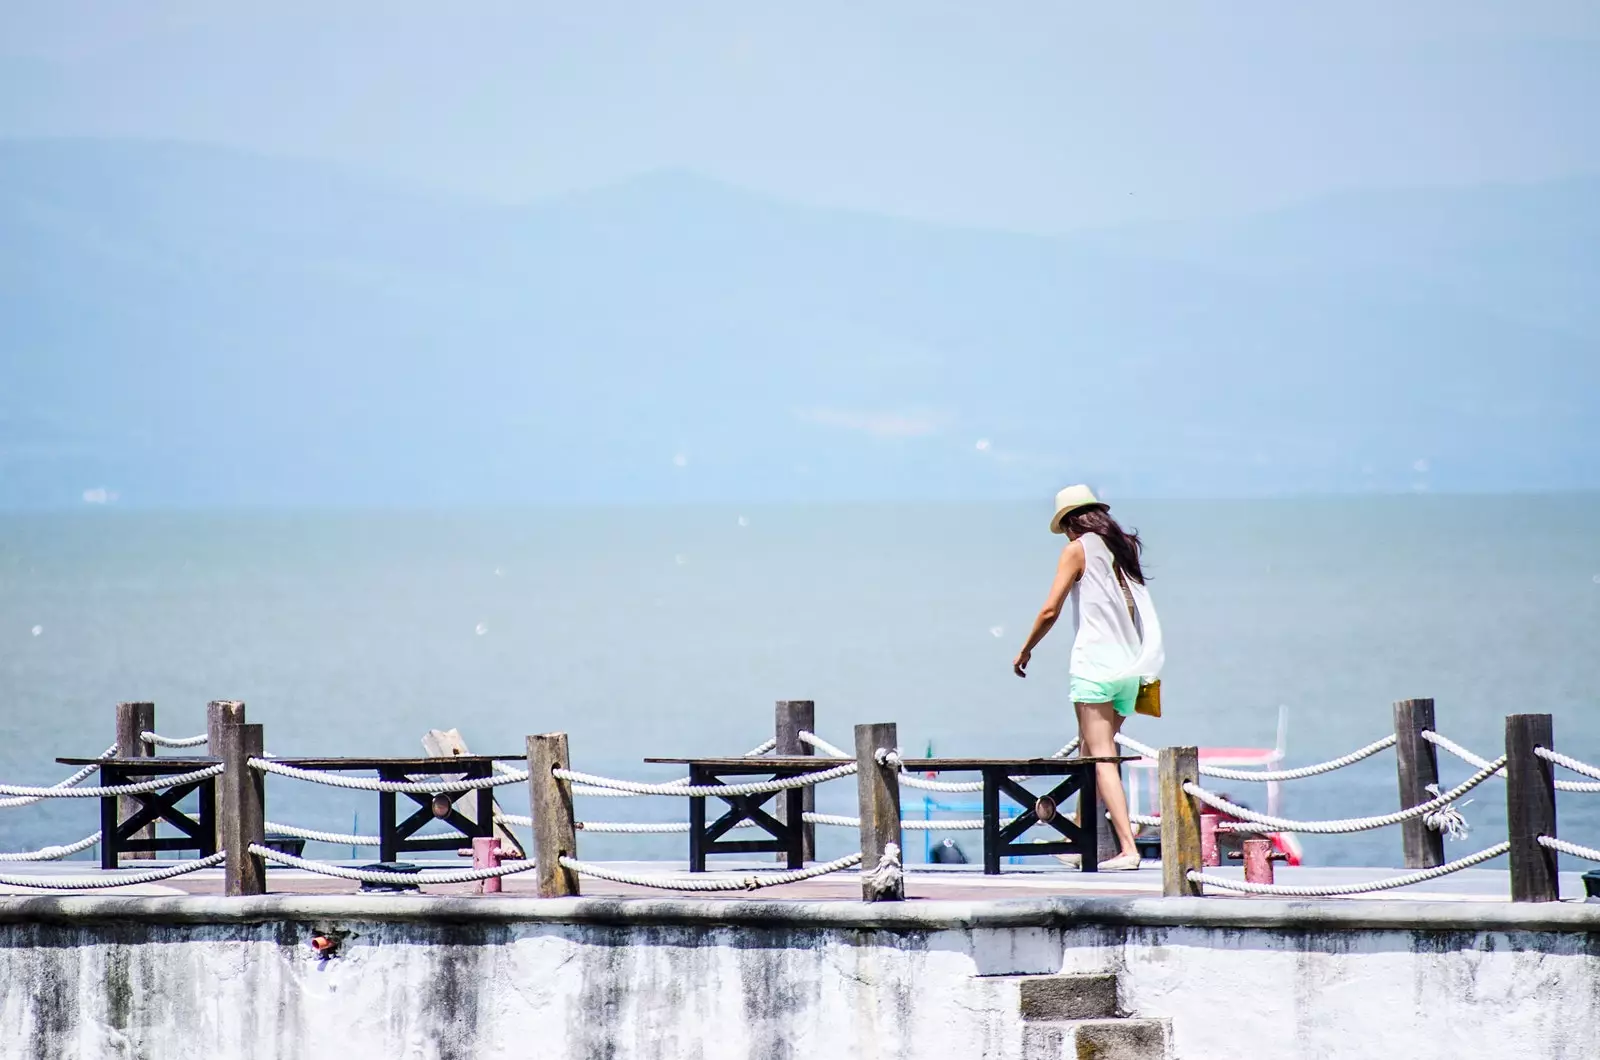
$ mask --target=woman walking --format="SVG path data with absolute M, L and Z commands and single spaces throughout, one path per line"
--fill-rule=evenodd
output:
M 1158 679 L 1164 660 L 1160 627 L 1141 567 L 1141 543 L 1138 535 L 1124 530 L 1087 486 L 1077 485 L 1059 491 L 1050 529 L 1069 538 L 1060 556 L 1050 593 L 1013 668 L 1017 676 L 1024 677 L 1034 649 L 1051 630 L 1068 600 L 1075 630 L 1070 667 L 1070 693 L 1076 709 L 1082 757 L 1111 757 L 1118 754 L 1115 738 L 1127 716 L 1133 712 L 1142 686 Z M 1119 855 L 1099 864 L 1101 870 L 1137 869 L 1140 860 L 1133 836 L 1126 799 L 1115 762 L 1101 762 L 1096 767 L 1097 788 L 1120 845 Z

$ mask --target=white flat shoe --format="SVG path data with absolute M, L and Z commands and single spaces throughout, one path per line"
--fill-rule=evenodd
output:
M 1053 856 L 1063 864 L 1072 868 L 1081 868 L 1081 855 L 1075 854 L 1057 854 Z
M 1136 855 L 1120 855 L 1099 863 L 1098 867 L 1099 871 L 1125 871 L 1136 870 L 1140 868 L 1141 861 L 1140 856 Z

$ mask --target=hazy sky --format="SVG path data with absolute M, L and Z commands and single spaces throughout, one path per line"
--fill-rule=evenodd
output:
M 477 3 L 452 9 L 431 3 L 260 3 L 248 12 L 209 0 L 144 0 L 134 5 L 82 0 L 9 0 L 0 14 L 0 136 L 69 135 L 176 138 L 333 159 L 401 178 L 514 202 L 666 167 L 683 167 L 792 198 L 946 221 L 1034 230 L 1253 210 L 1350 187 L 1540 180 L 1600 170 L 1594 114 L 1600 97 L 1600 5 L 1590 0 L 1509 4 L 1446 0 L 1279 4 L 892 3 Z

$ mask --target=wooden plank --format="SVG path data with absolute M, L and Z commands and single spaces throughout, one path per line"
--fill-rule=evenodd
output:
M 580 893 L 578 874 L 558 863 L 561 856 L 577 857 L 577 842 L 571 784 L 552 775 L 554 768 L 571 769 L 567 733 L 560 732 L 527 736 L 527 768 L 529 772 L 530 813 L 534 823 L 534 850 L 538 895 L 543 898 L 575 896 Z
M 437 758 L 473 758 L 464 738 L 458 729 L 453 728 L 448 730 L 433 729 L 424 734 L 421 743 L 429 756 Z M 521 844 L 509 827 L 494 819 L 491 833 L 496 839 L 501 850 L 501 859 L 521 859 L 524 855 Z M 497 816 L 499 811 L 495 789 L 481 789 L 478 799 L 479 813 L 483 813 L 486 806 L 492 818 Z
M 155 730 L 155 704 L 148 702 L 123 702 L 116 705 L 116 735 L 117 757 L 133 759 L 155 756 L 156 748 L 144 742 L 141 733 Z M 156 826 L 152 824 L 131 838 L 121 852 L 134 857 L 146 856 L 154 852 L 154 848 L 139 846 L 137 841 L 156 838 Z M 125 820 L 139 809 L 138 801 L 125 797 L 119 800 L 118 820 Z
M 858 767 L 858 800 L 860 824 L 862 898 L 869 902 L 904 900 L 903 872 L 875 873 L 892 844 L 899 857 L 903 858 L 898 768 L 892 765 L 880 765 L 875 758 L 879 750 L 894 750 L 898 748 L 896 723 L 875 723 L 855 726 L 855 745 Z
M 80 765 L 95 764 L 117 767 L 136 774 L 153 776 L 193 771 L 217 763 L 219 758 L 206 756 L 163 756 L 157 757 L 103 759 L 99 758 L 57 757 L 55 763 L 66 765 Z
M 1557 854 L 1537 843 L 1537 836 L 1557 837 L 1557 826 L 1553 764 L 1534 754 L 1536 746 L 1554 750 L 1552 715 L 1546 714 L 1509 715 L 1505 721 L 1507 810 L 1510 868 L 1511 898 L 1517 902 L 1540 902 L 1560 900 Z
M 221 789 L 217 816 L 218 846 L 225 854 L 225 894 L 229 896 L 258 895 L 266 893 L 265 861 L 248 850 L 250 844 L 265 844 L 264 774 L 248 765 L 248 758 L 261 756 L 264 749 L 263 728 L 258 724 L 235 724 L 222 728 L 219 752 L 226 769 L 217 779 Z
M 1198 748 L 1194 747 L 1161 748 L 1159 761 L 1160 806 L 1163 891 L 1164 896 L 1199 896 L 1202 892 L 1201 886 L 1188 879 L 1187 872 L 1202 869 L 1198 802 L 1183 790 L 1184 783 L 1199 783 Z
M 430 773 L 436 775 L 441 763 L 435 758 L 423 756 L 357 757 L 281 756 L 274 761 L 309 769 L 344 770 L 374 770 L 382 768 L 394 768 L 420 774 Z M 453 756 L 454 760 L 461 763 L 524 762 L 526 757 L 521 755 L 473 755 Z
M 775 724 L 774 735 L 776 743 L 772 757 L 808 757 L 814 755 L 813 748 L 799 739 L 798 733 L 802 731 L 815 732 L 815 702 L 810 700 L 780 700 L 775 703 Z M 816 826 L 803 823 L 803 819 L 795 821 L 800 828 L 800 855 L 802 862 L 814 859 Z M 799 789 L 800 812 L 815 812 L 815 785 Z M 787 823 L 791 815 L 790 805 L 798 800 L 784 796 L 778 800 L 778 818 Z M 786 852 L 778 857 L 793 861 L 792 853 Z
M 207 755 L 216 756 L 221 745 L 221 731 L 226 725 L 246 723 L 246 706 L 244 702 L 218 700 L 207 703 L 207 729 L 208 741 L 206 751 Z
M 1427 790 L 1428 785 L 1438 783 L 1437 751 L 1433 744 L 1422 738 L 1421 733 L 1435 729 L 1435 708 L 1433 699 L 1409 699 L 1394 702 L 1393 709 L 1400 808 L 1405 809 L 1430 801 L 1436 796 Z M 1419 818 L 1401 823 L 1404 864 L 1407 869 L 1433 868 L 1444 863 L 1443 833 L 1430 828 Z

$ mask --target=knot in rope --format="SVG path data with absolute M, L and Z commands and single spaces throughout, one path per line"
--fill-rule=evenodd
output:
M 1460 810 L 1475 800 L 1468 799 L 1458 805 L 1446 805 L 1435 811 L 1423 815 L 1422 819 L 1425 826 L 1434 831 L 1443 832 L 1448 840 L 1459 840 L 1467 838 L 1470 828 Z M 1425 786 L 1425 790 L 1437 798 L 1441 797 L 1441 792 L 1437 782 Z

